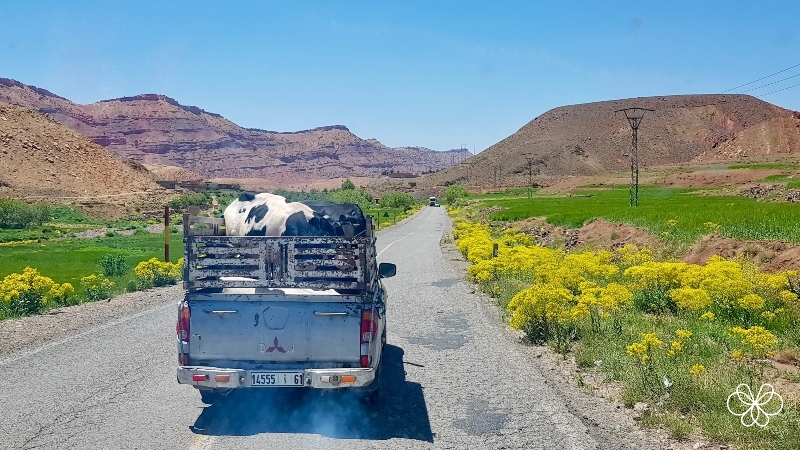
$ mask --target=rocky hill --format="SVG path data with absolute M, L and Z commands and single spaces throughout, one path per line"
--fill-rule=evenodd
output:
M 124 160 L 50 117 L 31 109 L 0 102 L 0 196 L 40 202 L 74 204 L 86 210 L 113 216 L 123 214 L 127 206 L 132 207 L 164 195 L 164 190 L 154 182 L 151 174 L 141 164 Z
M 351 177 L 376 177 L 386 172 L 428 172 L 451 166 L 455 160 L 465 159 L 469 153 L 466 149 L 440 152 L 418 147 L 388 148 L 375 139 L 362 139 L 352 133 L 344 126 L 336 125 L 295 132 L 280 132 L 242 128 L 221 116 L 193 106 L 185 106 L 164 95 L 148 94 L 103 101 L 87 105 L 79 105 L 43 89 L 23 84 L 14 80 L 0 78 L 0 101 L 32 108 L 48 115 L 119 155 L 146 164 L 180 167 L 209 178 L 260 178 L 283 182 Z
M 640 125 L 638 138 L 640 167 L 677 163 L 800 153 L 800 114 L 746 95 L 684 95 L 627 99 L 566 106 L 551 110 L 531 121 L 515 133 L 487 149 L 465 164 L 430 175 L 421 185 L 442 185 L 455 182 L 470 184 L 492 185 L 500 177 L 503 185 L 527 185 L 530 170 L 535 180 L 563 176 L 590 175 L 627 170 L 630 166 L 631 130 L 623 114 L 614 112 L 623 108 L 638 107 L 655 110 L 646 113 Z

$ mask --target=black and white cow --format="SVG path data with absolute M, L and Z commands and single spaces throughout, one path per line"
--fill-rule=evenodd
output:
M 332 222 L 305 204 L 297 202 L 288 202 L 284 197 L 269 193 L 255 193 L 244 192 L 226 208 L 223 215 L 226 228 L 226 234 L 230 236 L 324 236 L 341 235 L 341 226 L 337 232 Z
M 315 200 L 317 201 L 301 201 L 315 212 L 321 215 L 330 222 L 336 235 L 348 235 L 359 236 L 363 234 L 366 229 L 366 219 L 361 209 L 358 205 L 351 203 L 337 203 L 329 201 Z M 352 225 L 352 231 L 347 229 Z

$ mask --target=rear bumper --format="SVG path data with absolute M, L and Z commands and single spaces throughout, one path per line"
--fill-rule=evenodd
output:
M 203 389 L 224 389 L 272 387 L 276 388 L 285 386 L 251 386 L 251 370 L 233 369 L 199 366 L 180 366 L 177 370 L 177 380 L 179 384 L 187 384 Z M 320 389 L 356 388 L 367 386 L 375 380 L 376 368 L 343 368 L 341 369 L 306 369 L 296 371 L 303 373 L 304 386 L 290 386 Z M 355 382 L 341 382 L 343 376 L 355 376 Z M 193 381 L 195 375 L 204 375 L 204 381 Z M 262 370 L 257 370 L 252 372 L 269 372 Z

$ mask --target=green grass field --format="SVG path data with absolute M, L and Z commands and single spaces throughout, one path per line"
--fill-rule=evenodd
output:
M 785 170 L 789 170 L 800 169 L 800 165 L 795 164 L 777 163 L 754 163 L 752 164 L 736 164 L 728 166 L 730 170 L 731 169 L 768 169 Z
M 68 282 L 78 287 L 81 277 L 94 273 L 102 273 L 98 262 L 105 255 L 123 255 L 131 270 L 140 262 L 154 257 L 162 259 L 164 255 L 164 243 L 162 234 L 147 234 L 124 236 L 105 237 L 90 239 L 56 239 L 37 243 L 0 245 L 0 279 L 11 273 L 21 273 L 26 266 L 36 268 L 40 274 L 51 278 L 58 283 Z M 171 236 L 170 245 L 170 262 L 176 262 L 183 254 L 182 235 L 176 234 Z
M 517 221 L 532 217 L 546 217 L 549 223 L 576 229 L 592 219 L 601 218 L 612 222 L 625 223 L 650 229 L 653 234 L 667 240 L 682 242 L 691 242 L 715 229 L 721 234 L 729 237 L 753 240 L 781 240 L 796 243 L 800 242 L 800 207 L 794 203 L 764 202 L 741 196 L 704 195 L 698 190 L 642 186 L 639 190 L 639 207 L 629 207 L 629 191 L 627 187 L 603 187 L 584 187 L 569 196 L 546 196 L 536 193 L 530 199 L 522 192 L 513 191 L 509 193 L 470 197 L 481 201 L 480 209 L 496 206 L 505 208 L 490 215 L 490 220 Z

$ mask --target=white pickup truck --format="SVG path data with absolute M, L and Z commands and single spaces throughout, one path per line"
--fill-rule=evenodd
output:
M 358 392 L 366 400 L 377 401 L 380 391 L 380 372 L 382 352 L 386 337 L 386 292 L 379 278 L 393 276 L 397 270 L 393 263 L 377 263 L 373 219 L 367 216 L 367 228 L 361 237 L 295 237 L 225 236 L 223 219 L 194 217 L 186 214 L 183 221 L 185 254 L 184 279 L 185 297 L 179 306 L 176 328 L 178 358 L 177 381 L 198 388 L 204 402 L 210 403 L 235 389 L 292 387 L 316 389 L 347 389 Z

